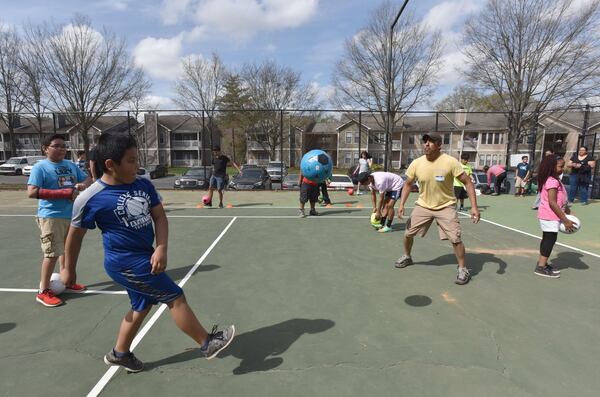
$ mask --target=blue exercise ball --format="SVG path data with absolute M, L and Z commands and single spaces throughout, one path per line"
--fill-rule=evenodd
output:
M 301 171 L 304 177 L 312 181 L 318 182 L 322 182 L 331 177 L 332 174 L 333 164 L 332 158 L 325 152 L 322 150 L 316 149 L 308 152 L 302 157 L 301 164 Z

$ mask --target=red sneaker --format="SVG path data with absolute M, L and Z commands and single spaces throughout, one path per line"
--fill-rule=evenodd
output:
M 50 289 L 46 289 L 36 295 L 36 301 L 47 307 L 55 307 L 60 305 L 63 304 L 63 300 L 62 300 L 56 296 L 54 294 Z
M 87 288 L 86 286 L 79 284 L 75 283 L 73 284 L 65 287 L 65 291 L 67 292 L 76 293 L 80 293 L 84 292 Z

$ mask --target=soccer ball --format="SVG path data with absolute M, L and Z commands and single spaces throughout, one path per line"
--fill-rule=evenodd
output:
M 370 222 L 371 224 L 374 228 L 378 228 L 382 226 L 381 223 L 381 221 L 376 217 L 377 215 L 376 213 L 372 213 L 370 218 Z
M 60 274 L 58 273 L 54 273 L 51 275 L 49 287 L 55 295 L 58 295 L 65 291 L 65 284 L 61 281 Z
M 320 183 L 331 177 L 332 174 L 333 162 L 330 156 L 325 152 L 318 149 L 310 151 L 304 155 L 301 161 L 301 171 L 303 176 L 312 181 L 318 182 Z
M 570 214 L 565 216 L 574 224 L 574 230 L 571 232 L 566 230 L 566 229 L 563 223 L 561 222 L 559 226 L 559 230 L 564 233 L 568 234 L 572 234 L 578 231 L 581 227 L 581 222 L 576 216 Z

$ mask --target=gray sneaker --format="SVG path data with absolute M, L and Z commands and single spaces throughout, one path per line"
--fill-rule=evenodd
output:
M 217 326 L 215 325 L 212 330 L 210 334 L 208 335 L 209 339 L 206 346 L 200 349 L 201 353 L 209 360 L 217 356 L 220 351 L 224 349 L 231 343 L 234 338 L 235 332 L 235 328 L 233 324 L 225 328 L 221 331 L 217 331 Z
M 465 267 L 460 267 L 458 268 L 457 277 L 455 283 L 459 285 L 464 285 L 468 283 L 470 281 L 471 277 L 469 272 L 467 268 Z
M 406 255 L 402 255 L 400 258 L 395 261 L 394 266 L 397 268 L 403 268 L 413 264 L 412 258 L 411 257 Z
M 299 215 L 297 215 L 301 218 L 305 218 L 306 216 L 305 210 L 303 209 L 299 209 Z
M 113 365 L 120 366 L 124 368 L 129 372 L 136 373 L 142 371 L 144 366 L 142 362 L 138 359 L 137 359 L 133 353 L 130 353 L 125 356 L 121 357 L 117 357 L 114 353 L 114 349 L 110 349 L 112 350 L 104 356 L 104 362 L 108 365 Z

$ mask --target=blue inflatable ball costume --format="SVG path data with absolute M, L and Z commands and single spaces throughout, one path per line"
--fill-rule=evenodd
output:
M 330 156 L 322 150 L 316 149 L 308 152 L 302 157 L 301 164 L 301 171 L 304 177 L 312 181 L 321 183 L 332 176 L 333 162 Z

